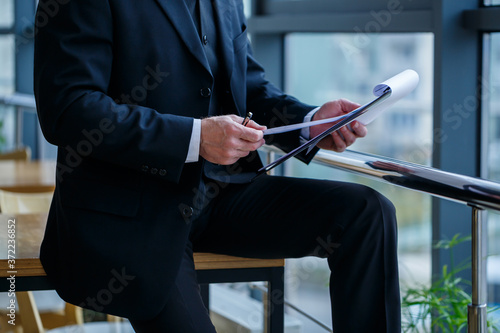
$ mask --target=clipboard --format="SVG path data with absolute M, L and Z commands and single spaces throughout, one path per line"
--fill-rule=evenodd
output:
M 385 110 L 402 98 L 406 96 L 415 89 L 419 81 L 419 77 L 418 73 L 411 69 L 407 69 L 379 84 L 374 87 L 373 92 L 376 98 L 370 102 L 340 117 L 336 117 L 319 121 L 283 126 L 276 129 L 278 133 L 294 130 L 315 125 L 318 123 L 336 122 L 333 126 L 273 162 L 257 170 L 257 174 L 254 178 L 267 172 L 279 165 L 285 161 L 307 149 L 307 154 L 315 147 L 317 143 L 330 134 L 355 120 L 365 125 L 369 124 L 372 121 Z M 272 128 L 269 132 L 276 132 Z
M 315 147 L 317 143 L 330 134 L 344 126 L 349 124 L 370 110 L 380 105 L 380 104 L 391 96 L 392 92 L 391 88 L 388 85 L 380 96 L 368 103 L 352 111 L 332 126 L 323 132 L 271 163 L 259 169 L 255 177 L 254 178 L 266 173 L 284 162 L 300 153 L 306 149 L 308 149 L 308 153 Z

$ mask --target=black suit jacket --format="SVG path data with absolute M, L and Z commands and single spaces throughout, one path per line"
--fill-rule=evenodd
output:
M 191 220 L 196 217 L 195 198 L 202 174 L 202 163 L 185 164 L 191 134 L 193 119 L 207 116 L 210 100 L 208 93 L 214 82 L 198 33 L 183 0 L 40 0 L 38 9 L 35 51 L 35 92 L 39 117 L 43 132 L 48 141 L 58 146 L 57 182 L 41 252 L 42 264 L 61 297 L 70 302 L 99 311 L 136 319 L 146 319 L 161 309 L 177 272 L 186 243 Z M 241 0 L 215 0 L 224 66 L 229 84 L 225 91 L 235 113 L 243 117 L 250 110 L 258 123 L 272 127 L 301 122 L 311 107 L 285 95 L 265 79 L 263 70 L 251 55 Z M 273 137 L 273 143 L 287 152 L 300 144 L 297 132 Z M 253 172 L 244 161 L 239 161 L 238 172 Z

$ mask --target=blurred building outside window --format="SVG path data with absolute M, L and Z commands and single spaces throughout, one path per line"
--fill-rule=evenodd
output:
M 483 91 L 487 113 L 488 134 L 487 155 L 487 175 L 489 180 L 500 182 L 500 78 L 497 73 L 500 73 L 500 33 L 494 33 L 490 35 L 490 41 L 489 64 L 485 64 L 485 68 L 489 68 L 489 80 L 489 84 Z M 500 305 L 500 244 L 498 241 L 500 238 L 500 213 L 496 212 L 488 212 L 488 262 L 487 269 L 488 281 L 490 285 L 489 297 L 489 301 Z M 496 2 L 500 5 L 500 0 Z
M 13 0 L 0 0 L 0 28 L 6 28 L 11 27 L 14 21 L 14 19 Z
M 380 116 L 368 126 L 368 138 L 358 140 L 350 149 L 399 159 L 426 165 L 431 164 L 433 132 L 433 35 L 428 33 L 374 34 L 312 33 L 293 33 L 287 35 L 285 41 L 285 91 L 307 103 L 318 105 L 333 99 L 344 98 L 363 104 L 373 99 L 372 89 L 377 84 L 406 69 L 414 69 L 419 73 L 420 83 L 414 92 Z M 362 183 L 374 188 L 388 197 L 397 207 L 399 234 L 400 277 L 402 289 L 417 283 L 431 283 L 431 203 L 430 196 L 333 169 L 313 164 L 306 166 L 296 160 L 285 166 L 285 174 L 298 177 L 312 177 Z M 292 303 L 299 304 L 301 308 L 329 324 L 331 319 L 328 285 L 329 281 L 329 270 L 325 260 L 313 258 L 287 260 L 286 296 Z M 308 332 L 322 332 L 317 326 L 303 327 Z
M 15 89 L 14 85 L 15 83 L 14 73 L 15 69 L 14 65 L 15 61 L 15 37 L 8 30 L 13 26 L 14 20 L 13 0 L 0 0 L 0 30 L 6 31 L 0 35 L 0 96 L 8 95 L 13 93 Z M 14 118 L 15 116 L 13 108 L 0 105 L 0 151 L 12 148 L 14 144 Z

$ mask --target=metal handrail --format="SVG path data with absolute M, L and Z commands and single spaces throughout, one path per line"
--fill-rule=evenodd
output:
M 333 153 L 320 150 L 312 160 L 323 165 L 347 171 L 399 186 L 423 192 L 439 197 L 479 208 L 500 211 L 500 183 L 495 182 L 475 177 L 466 176 L 444 171 L 434 168 L 385 157 L 348 150 L 342 153 Z M 281 150 L 271 146 L 265 146 L 261 148 L 264 152 L 283 154 Z
M 16 93 L 10 95 L 0 96 L 0 105 L 12 106 L 15 110 L 15 147 L 21 147 L 23 143 L 22 135 L 23 123 L 23 112 L 27 111 L 35 113 L 36 111 L 36 104 L 35 100 L 34 95 L 30 94 L 25 94 L 16 92 Z
M 34 96 L 30 94 L 15 93 L 13 94 L 4 96 L 0 96 L 0 104 L 17 107 L 18 108 L 36 109 L 36 105 Z
M 471 229 L 472 237 L 472 302 L 468 307 L 468 333 L 487 333 L 487 282 L 485 261 L 486 255 L 486 235 L 482 232 L 483 224 L 480 212 L 484 209 L 500 211 L 500 183 L 444 171 L 434 168 L 374 155 L 347 150 L 342 153 L 335 153 L 319 151 L 312 160 L 320 164 L 369 177 L 398 186 L 430 194 L 437 197 L 466 204 L 472 207 Z M 260 149 L 269 155 L 284 153 L 275 147 L 265 146 Z

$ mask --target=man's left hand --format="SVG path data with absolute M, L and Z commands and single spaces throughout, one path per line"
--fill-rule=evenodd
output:
M 320 141 L 317 145 L 320 148 L 341 152 L 354 143 L 357 138 L 365 137 L 367 133 L 367 128 L 356 120 L 350 123 L 351 130 L 345 126 L 334 132 Z M 327 102 L 316 112 L 311 120 L 319 120 L 343 115 L 359 107 L 360 105 L 344 99 L 328 102 Z M 332 124 L 323 124 L 310 127 L 310 137 L 312 138 L 326 130 L 332 126 Z

